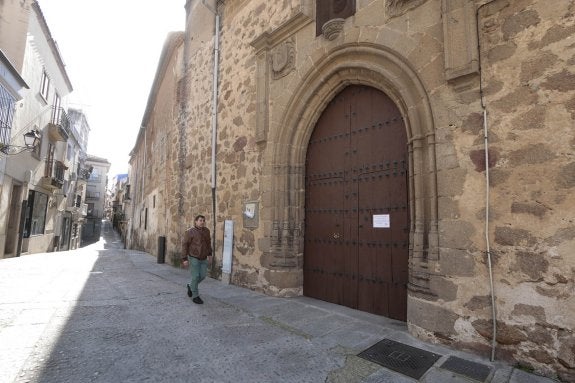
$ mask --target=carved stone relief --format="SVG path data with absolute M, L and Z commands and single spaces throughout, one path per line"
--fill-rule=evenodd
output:
M 444 34 L 445 70 L 447 80 L 458 89 L 463 90 L 472 85 L 472 75 L 477 75 L 479 71 L 479 57 L 476 27 L 477 28 L 475 13 L 475 4 L 466 0 L 442 0 L 442 14 Z
M 316 36 L 323 34 L 325 37 L 324 27 L 329 28 L 329 32 L 334 30 L 334 28 L 329 21 L 333 20 L 343 20 L 355 14 L 356 6 L 355 0 L 316 0 Z M 341 24 L 340 22 L 336 22 L 337 29 Z
M 340 35 L 343 30 L 343 27 L 345 20 L 341 18 L 335 18 L 337 19 L 332 19 L 324 23 L 322 27 L 322 31 L 323 35 L 326 39 L 331 41 L 335 39 Z
M 272 228 L 270 254 L 272 258 L 269 265 L 274 268 L 287 268 L 291 269 L 299 267 L 298 266 L 297 256 L 299 251 L 298 246 L 302 232 L 301 223 L 290 221 L 273 221 Z
M 386 5 L 387 14 L 391 17 L 398 16 L 402 14 L 411 9 L 421 5 L 428 0 L 387 0 Z
M 259 143 L 267 141 L 267 136 L 269 121 L 269 85 L 270 79 L 276 80 L 285 76 L 295 69 L 295 42 L 292 36 L 298 31 L 314 20 L 308 15 L 310 7 L 302 2 L 301 9 L 291 18 L 274 30 L 265 31 L 250 44 L 254 47 L 257 61 L 256 80 L 257 115 L 256 122 L 256 141 Z
M 267 135 L 269 111 L 268 112 L 269 91 L 268 68 L 268 60 L 269 54 L 266 50 L 262 50 L 257 55 L 256 90 L 256 101 L 257 99 L 256 108 L 257 112 L 256 119 L 256 132 L 255 137 L 257 142 L 261 142 L 266 140 Z
M 272 78 L 276 80 L 285 76 L 295 69 L 295 61 L 296 57 L 295 48 L 295 43 L 293 38 L 280 44 L 273 49 L 270 56 L 271 65 L 272 73 Z

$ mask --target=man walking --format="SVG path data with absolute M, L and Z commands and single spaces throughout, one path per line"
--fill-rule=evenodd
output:
M 199 297 L 198 284 L 207 276 L 208 257 L 212 257 L 212 252 L 210 235 L 210 231 L 205 226 L 205 217 L 202 215 L 197 215 L 194 221 L 194 226 L 185 231 L 182 247 L 182 267 L 190 269 L 191 278 L 187 288 L 188 296 L 193 298 L 193 302 L 197 304 L 202 304 L 203 300 Z

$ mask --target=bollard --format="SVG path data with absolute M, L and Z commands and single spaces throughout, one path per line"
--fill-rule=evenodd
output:
M 164 236 L 159 236 L 158 239 L 157 264 L 161 264 L 165 263 L 165 259 L 166 241 L 166 237 Z

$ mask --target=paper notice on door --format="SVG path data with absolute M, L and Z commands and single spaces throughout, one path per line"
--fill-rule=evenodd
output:
M 390 215 L 388 214 L 382 214 L 378 215 L 373 215 L 373 228 L 390 228 Z

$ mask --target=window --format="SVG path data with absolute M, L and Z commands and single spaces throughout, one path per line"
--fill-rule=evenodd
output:
M 95 212 L 94 209 L 94 203 L 88 203 L 87 214 L 89 216 L 93 216 Z
M 156 197 L 154 194 L 153 199 L 153 208 L 157 207 L 156 206 Z
M 55 92 L 52 108 L 52 118 L 51 122 L 56 125 L 60 125 L 61 123 L 62 112 L 60 96 L 56 93 Z
M 48 149 L 46 158 L 45 163 L 45 171 L 44 176 L 47 177 L 53 177 L 54 159 L 55 147 L 56 146 L 51 143 L 48 144 Z
M 11 130 L 15 106 L 15 101 L 11 95 L 4 87 L 1 83 L 0 86 L 0 143 L 6 145 L 10 144 L 11 134 Z
M 42 74 L 41 84 L 40 93 L 43 98 L 47 103 L 49 92 L 50 84 L 50 80 L 45 70 L 44 70 Z
M 101 198 L 100 197 L 100 192 L 92 191 L 87 191 L 86 194 L 86 198 L 97 199 Z
M 75 206 L 76 207 L 78 208 L 81 207 L 82 196 L 80 195 L 76 195 Z
M 101 170 L 97 168 L 94 167 L 90 175 L 89 180 L 89 181 L 96 182 L 100 182 L 101 180 Z
M 67 146 L 67 160 L 71 162 L 73 160 L 75 153 L 73 145 L 70 143 L 68 143 Z
M 48 195 L 31 190 L 30 189 L 28 197 L 28 203 L 26 213 L 24 232 L 24 237 L 28 238 L 33 235 L 40 235 L 44 234 L 45 220 L 48 201 Z

